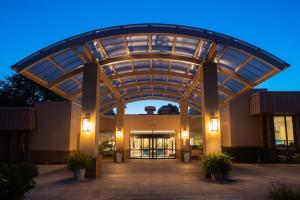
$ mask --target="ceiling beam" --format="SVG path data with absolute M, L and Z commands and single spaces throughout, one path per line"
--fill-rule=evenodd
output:
M 242 63 L 238 66 L 236 67 L 234 71 L 237 72 L 251 61 L 254 57 L 252 55 L 248 57 L 247 60 Z
M 134 93 L 132 93 L 124 95 L 124 98 L 128 98 L 140 95 L 147 94 L 153 94 L 154 97 L 157 94 L 162 95 L 166 95 L 170 96 L 179 97 L 181 96 L 181 94 L 173 92 L 157 91 L 153 90 L 155 91 L 150 90 L 148 91 L 141 91 Z
M 217 44 L 214 42 L 212 42 L 211 46 L 206 56 L 205 61 L 206 62 L 213 62 L 216 56 L 217 52 Z
M 155 59 L 168 60 L 172 60 L 184 62 L 197 65 L 201 65 L 201 61 L 197 59 L 183 56 L 176 55 L 158 54 L 138 54 L 136 55 L 129 55 L 112 58 L 109 58 L 104 60 L 98 61 L 99 65 L 108 65 L 121 62 L 136 60 Z M 143 72 L 151 72 L 152 75 L 165 75 L 176 76 L 188 79 L 192 79 L 192 76 L 174 72 L 160 71 L 156 70 L 152 70 L 150 71 L 141 71 L 137 72 L 137 71 L 133 72 L 132 75 L 135 76 L 140 74 L 143 75 L 148 75 Z M 49 84 L 49 88 L 51 88 L 55 86 L 63 81 L 76 75 L 83 71 L 83 67 L 81 67 L 69 72 L 55 80 Z M 85 45 L 83 45 L 84 56 L 85 62 L 97 62 L 96 60 L 93 56 L 88 47 L 86 43 Z M 118 74 L 114 76 L 111 76 L 115 79 L 120 79 L 116 77 L 124 77 L 124 74 L 130 75 L 128 74 L 130 73 L 125 73 L 123 74 Z
M 60 83 L 66 80 L 67 79 L 71 78 L 83 72 L 83 67 L 79 67 L 81 68 L 77 68 L 71 71 L 66 73 L 60 77 L 56 79 L 47 85 L 47 88 L 51 89 Z
M 99 66 L 100 68 L 100 75 L 103 81 L 103 82 L 109 89 L 114 95 L 117 99 L 122 99 L 122 95 L 120 94 L 119 90 L 116 89 L 112 82 L 106 74 L 103 68 L 103 66 Z
M 172 98 L 166 97 L 154 97 L 148 96 L 150 97 L 138 97 L 130 99 L 124 102 L 127 103 L 133 102 L 137 101 L 150 100 L 163 100 L 170 101 L 174 102 L 179 103 L 179 100 L 177 100 Z M 105 109 L 101 111 L 101 114 L 104 114 L 114 108 L 116 105 L 115 103 L 111 105 L 109 105 L 110 103 L 111 102 L 104 104 L 101 106 L 106 107 Z M 193 109 L 198 111 L 201 112 L 200 108 L 193 106 L 195 105 L 189 104 L 189 106 Z
M 180 88 L 183 89 L 184 87 L 180 85 L 175 83 L 165 82 L 153 81 L 149 81 L 151 82 L 146 82 L 134 83 L 123 85 L 117 88 L 120 89 L 125 89 L 132 88 L 140 86 L 158 86 L 167 87 L 178 88 L 176 89 Z
M 256 85 L 251 81 L 249 81 L 249 80 L 234 72 L 226 68 L 219 65 L 218 67 L 218 71 L 219 71 L 241 82 L 247 86 L 249 87 L 253 87 Z
M 83 46 L 84 53 L 86 57 L 87 57 L 89 61 L 96 63 L 100 69 L 100 76 L 103 82 L 106 86 L 114 95 L 117 99 L 121 99 L 122 97 L 120 93 L 114 86 L 112 82 L 106 74 L 104 70 L 103 65 L 100 65 L 98 61 L 96 60 L 94 56 L 91 52 L 86 43 Z
M 186 79 L 192 79 L 193 77 L 193 76 L 176 72 L 172 72 L 159 70 L 149 70 L 145 71 L 137 71 L 124 73 L 115 75 L 110 77 L 111 80 L 122 79 L 120 78 L 136 76 L 147 75 L 156 75 L 167 76 L 171 76 L 180 77 Z
M 41 79 L 36 76 L 34 76 L 30 73 L 25 70 L 19 73 L 22 73 L 20 74 L 36 82 L 46 88 L 48 88 L 48 84 L 45 81 Z M 81 104 L 80 103 L 77 99 L 73 99 L 72 96 L 71 96 L 56 88 L 52 88 L 51 90 L 61 96 L 64 97 L 64 98 L 74 102 L 77 104 Z
M 195 51 L 193 57 L 196 58 L 200 56 L 202 50 L 203 44 L 204 43 L 203 40 L 199 39 L 196 50 Z
M 229 90 L 224 87 L 224 86 L 221 85 L 218 87 L 220 91 L 224 93 L 231 98 L 232 98 L 236 95 L 232 93 L 229 91 Z
M 88 43 L 85 43 L 82 45 L 83 49 L 83 54 L 85 57 L 86 61 L 88 61 L 90 63 L 96 63 L 97 61 L 93 54 L 91 52 L 87 44 Z
M 145 53 L 147 54 L 137 54 L 120 56 L 118 57 L 108 58 L 104 60 L 99 61 L 99 62 L 101 65 L 105 65 L 114 64 L 122 62 L 127 62 L 139 60 L 143 60 L 154 59 L 165 60 L 169 61 L 169 60 L 182 62 L 190 64 L 200 65 L 201 63 L 201 61 L 200 60 L 195 58 L 178 55 L 166 54 L 158 54 L 160 53 L 155 54 L 149 53 Z
M 195 87 L 199 82 L 201 78 L 201 69 L 199 69 L 203 66 L 199 66 L 195 76 L 194 77 L 190 82 L 190 85 L 187 86 L 185 90 L 184 97 L 183 97 L 184 99 L 188 98 L 191 93 L 194 89 Z

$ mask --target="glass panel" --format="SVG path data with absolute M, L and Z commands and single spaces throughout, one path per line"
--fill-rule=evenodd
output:
M 126 37 L 128 45 L 130 52 L 135 53 L 144 52 L 148 51 L 148 39 L 147 35 L 138 35 L 134 36 L 130 36 Z
M 163 35 L 152 35 L 152 51 L 155 52 L 162 52 L 167 53 L 171 52 L 173 44 L 174 37 L 173 36 Z
M 285 147 L 283 148 L 290 147 L 294 147 L 294 136 L 293 125 L 292 116 L 274 116 L 274 123 L 275 139 L 275 143 L 279 148 Z
M 286 126 L 287 130 L 288 144 L 290 145 L 294 145 L 294 138 L 293 125 L 292 116 L 286 116 Z
M 230 92 L 234 93 L 238 92 L 244 88 L 245 86 L 244 84 L 236 80 L 231 78 L 231 79 L 228 80 L 224 85 L 224 87 L 228 89 Z
M 156 140 L 157 148 L 157 158 L 163 158 L 164 156 L 164 142 L 163 138 L 158 138 L 156 139 L 157 141 Z
M 143 138 L 131 137 L 130 140 L 130 157 L 133 158 L 175 158 L 175 141 L 174 137 L 153 138 L 152 137 L 148 138 L 149 137 Z
M 286 139 L 285 124 L 284 116 L 274 116 L 274 123 L 275 139 L 275 144 L 278 145 L 285 145 L 285 142 L 287 138 Z

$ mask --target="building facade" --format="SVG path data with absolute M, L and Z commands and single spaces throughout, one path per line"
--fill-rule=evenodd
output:
M 223 151 L 230 152 L 238 161 L 253 162 L 275 162 L 279 155 L 290 155 L 300 150 L 300 107 L 297 103 L 300 99 L 300 92 L 274 92 L 261 89 L 255 89 L 244 94 L 232 101 L 221 106 L 221 138 Z M 36 104 L 34 108 L 4 108 L 0 111 L 2 118 L 0 123 L 1 135 L 1 161 L 28 159 L 36 163 L 65 163 L 68 154 L 79 149 L 80 137 L 81 108 L 69 102 L 46 102 Z M 124 122 L 124 145 L 125 159 L 180 159 L 182 148 L 180 121 L 180 115 L 171 115 L 144 114 L 140 115 L 125 115 Z M 192 151 L 195 158 L 202 155 L 203 141 L 201 122 L 201 115 L 189 115 L 189 143 L 194 151 Z M 116 115 L 102 116 L 99 123 L 101 128 L 97 135 L 97 144 L 108 143 L 114 151 L 115 145 Z M 17 140 L 15 136 L 19 134 L 18 138 L 24 138 L 23 134 L 27 134 L 26 138 L 15 148 Z M 12 158 L 13 153 L 17 156 Z

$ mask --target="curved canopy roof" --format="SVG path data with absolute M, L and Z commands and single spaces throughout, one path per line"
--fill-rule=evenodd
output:
M 185 26 L 158 24 L 135 24 L 101 29 L 77 35 L 61 41 L 43 49 L 31 55 L 12 66 L 14 70 L 74 102 L 81 104 L 82 66 L 92 58 L 96 59 L 101 69 L 101 107 L 101 112 L 105 113 L 115 106 L 117 98 L 122 98 L 127 102 L 148 99 L 159 99 L 179 102 L 182 97 L 189 97 L 189 105 L 194 109 L 200 111 L 201 93 L 199 69 L 204 61 L 212 61 L 218 63 L 218 73 L 219 95 L 220 102 L 225 102 L 248 90 L 289 66 L 289 64 L 261 49 L 238 39 L 219 33 L 207 30 Z

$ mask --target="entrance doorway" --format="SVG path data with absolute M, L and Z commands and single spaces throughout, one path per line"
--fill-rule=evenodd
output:
M 161 134 L 156 134 L 153 130 L 150 135 L 148 132 L 147 134 L 143 133 L 137 134 L 131 134 L 130 141 L 130 158 L 149 159 L 174 159 L 176 158 L 175 143 L 175 139 L 174 135 L 169 133 Z

